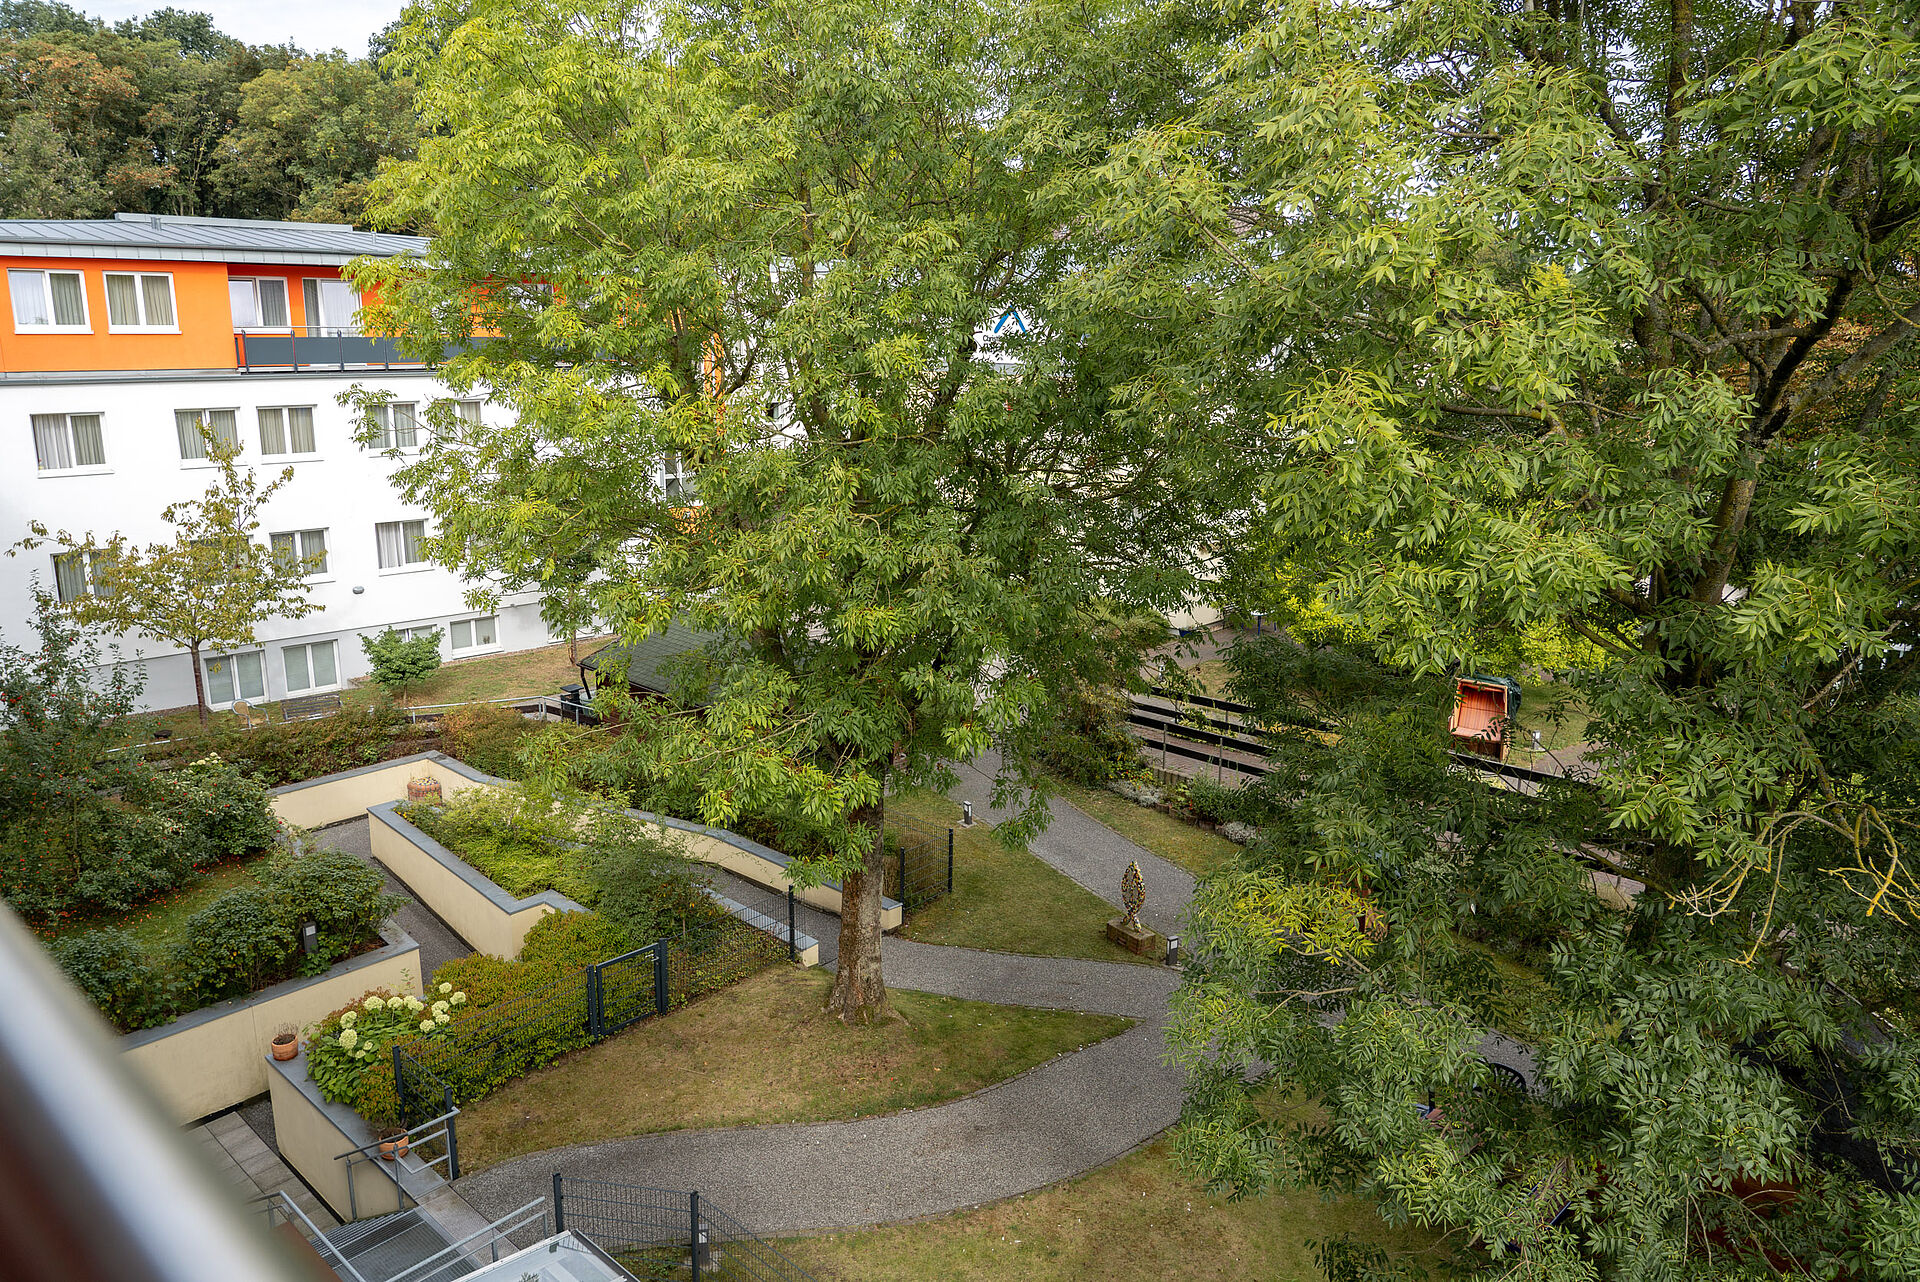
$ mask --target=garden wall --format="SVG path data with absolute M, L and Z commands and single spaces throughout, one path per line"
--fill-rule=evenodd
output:
M 438 781 L 447 797 L 476 786 L 496 785 L 503 782 L 474 770 L 438 751 L 417 754 L 272 789 L 269 794 L 274 812 L 285 823 L 304 828 L 317 828 L 361 817 L 371 807 L 405 798 L 409 780 L 429 777 Z
M 233 1106 L 269 1089 L 264 1058 L 272 1038 L 283 1023 L 302 1029 L 378 987 L 417 993 L 423 978 L 417 943 L 393 924 L 382 932 L 386 942 L 382 948 L 338 964 L 320 976 L 284 981 L 246 999 L 220 1003 L 190 1013 L 166 1025 L 129 1034 L 120 1039 L 124 1060 L 147 1081 L 176 1121 L 186 1123 Z
M 348 1165 L 340 1156 L 375 1138 L 366 1123 L 351 1107 L 326 1101 L 308 1076 L 304 1052 L 296 1059 L 282 1063 L 267 1059 L 262 1066 L 270 1088 L 277 1151 L 341 1220 L 367 1218 L 400 1210 L 413 1203 L 400 1188 L 394 1167 L 378 1160 L 355 1163 L 350 1192 Z

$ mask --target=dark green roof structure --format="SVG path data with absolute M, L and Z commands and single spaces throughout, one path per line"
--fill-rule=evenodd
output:
M 590 689 L 597 683 L 587 677 L 590 672 L 597 675 L 617 673 L 624 662 L 629 689 L 663 695 L 673 694 L 674 660 L 691 652 L 698 652 L 720 637 L 716 634 L 691 628 L 675 620 L 665 630 L 632 644 L 612 642 L 584 657 L 579 664 L 583 684 Z

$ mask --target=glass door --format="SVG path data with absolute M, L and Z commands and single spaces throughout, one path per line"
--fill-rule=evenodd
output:
M 303 280 L 307 333 L 331 336 L 356 335 L 360 332 L 354 319 L 361 301 L 349 283 L 338 278 L 309 278 Z

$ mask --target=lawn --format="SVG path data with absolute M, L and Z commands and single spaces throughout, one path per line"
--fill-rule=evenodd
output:
M 1440 1263 L 1432 1239 L 1416 1230 L 1391 1230 L 1368 1202 L 1351 1198 L 1324 1204 L 1316 1192 L 1259 1195 L 1237 1203 L 1205 1194 L 1177 1171 L 1163 1139 L 1076 1180 L 1007 1201 L 933 1220 L 812 1238 L 783 1240 L 777 1245 L 824 1282 L 960 1282 L 1019 1279 L 1025 1282 L 1090 1282 L 1112 1278 L 1178 1278 L 1185 1282 L 1240 1282 L 1244 1279 L 1309 1279 L 1321 1276 L 1308 1241 L 1348 1232 L 1397 1254 L 1417 1253 L 1429 1267 Z
M 1522 705 L 1517 720 L 1518 733 L 1514 736 L 1512 759 L 1519 764 L 1529 764 L 1535 756 L 1528 731 L 1540 730 L 1543 746 L 1549 750 L 1563 749 L 1582 743 L 1586 739 L 1589 720 L 1588 710 L 1570 688 L 1555 682 L 1535 678 L 1522 681 Z
M 842 1119 L 921 1107 L 958 1097 L 1125 1030 L 1132 1021 L 1115 1017 L 1001 1006 L 904 991 L 892 992 L 891 1001 L 906 1022 L 868 1028 L 845 1026 L 822 1010 L 832 977 L 822 971 L 777 967 L 525 1076 L 462 1111 L 458 1128 L 463 1169 L 476 1170 L 520 1155 L 572 1143 L 677 1129 Z
M 565 642 L 533 649 L 445 662 L 428 680 L 406 692 L 404 702 L 411 706 L 447 705 L 541 694 L 556 694 L 562 685 L 579 683 L 578 667 L 568 660 L 569 648 Z M 201 733 L 196 709 L 190 706 L 151 713 L 178 738 Z M 362 676 L 340 694 L 346 707 L 362 706 L 377 696 L 377 690 Z M 230 712 L 210 713 L 208 728 L 238 722 Z M 607 638 L 580 639 L 578 653 L 583 657 Z M 278 721 L 278 703 L 257 703 L 250 706 Z
M 1231 860 L 1240 848 L 1207 829 L 1147 807 L 1143 807 L 1105 789 L 1090 789 L 1054 777 L 1050 782 L 1061 796 L 1102 824 L 1122 834 L 1131 841 L 1197 875 L 1208 874 Z
M 1000 843 L 989 826 L 959 827 L 960 807 L 944 796 L 916 791 L 888 797 L 888 813 L 916 827 L 937 832 L 954 827 L 954 892 L 912 917 L 901 936 L 923 942 L 1034 955 L 1159 964 L 1157 959 L 1139 957 L 1107 941 L 1104 926 L 1119 911 L 1021 847 L 1010 849 Z
M 226 892 L 255 882 L 256 857 L 229 860 L 205 869 L 202 877 L 188 885 L 136 905 L 125 913 L 108 913 L 63 921 L 56 927 L 40 927 L 39 934 L 48 939 L 109 927 L 124 929 L 152 956 L 163 956 L 180 942 L 187 919 Z

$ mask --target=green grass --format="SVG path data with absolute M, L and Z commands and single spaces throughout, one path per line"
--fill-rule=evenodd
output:
M 920 828 L 937 832 L 954 827 L 954 892 L 915 915 L 900 934 L 916 941 L 1033 955 L 1158 964 L 1158 959 L 1138 957 L 1106 940 L 1104 924 L 1119 911 L 1021 847 L 1006 848 L 985 824 L 961 828 L 959 806 L 944 796 L 916 791 L 888 797 L 888 813 Z
M 1242 1282 L 1246 1279 L 1302 1280 L 1322 1277 L 1308 1242 L 1347 1232 L 1433 1267 L 1441 1261 L 1434 1240 L 1416 1229 L 1389 1229 L 1368 1201 L 1349 1197 L 1326 1204 L 1314 1191 L 1258 1195 L 1236 1202 L 1205 1194 L 1175 1168 L 1163 1139 L 1078 1179 L 1014 1199 L 928 1221 L 780 1242 L 779 1247 L 824 1282 L 1002 1282 L 1103 1282 L 1107 1279 L 1181 1278 L 1181 1282 Z
M 458 1128 L 463 1169 L 474 1170 L 521 1155 L 570 1143 L 678 1129 L 843 1119 L 929 1106 L 976 1090 L 1124 1030 L 1132 1023 L 1122 1018 L 995 1005 L 905 991 L 889 995 L 901 1021 L 870 1027 L 846 1026 L 823 1011 L 831 976 L 780 966 L 529 1074 L 462 1111 Z
M 1541 732 L 1543 746 L 1550 751 L 1567 748 L 1584 742 L 1588 734 L 1589 714 L 1585 706 L 1570 688 L 1555 682 L 1533 679 L 1522 681 L 1522 706 L 1517 720 L 1519 733 L 1514 736 L 1512 758 L 1516 763 L 1527 764 L 1534 758 L 1529 731 L 1537 730 Z
M 204 870 L 204 875 L 190 884 L 137 905 L 123 913 L 106 913 L 64 920 L 55 926 L 40 928 L 39 933 L 49 939 L 110 927 L 126 930 L 150 955 L 163 956 L 182 940 L 187 919 L 227 891 L 256 883 L 256 858 L 230 860 Z
M 1055 777 L 1050 782 L 1061 796 L 1102 824 L 1148 850 L 1198 876 L 1214 871 L 1235 857 L 1239 848 L 1207 829 L 1153 809 L 1136 804 L 1110 791 L 1086 788 Z

